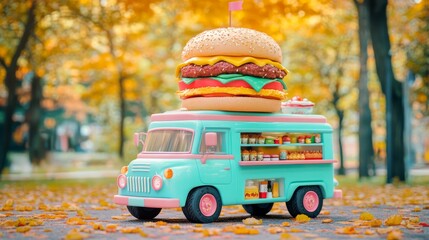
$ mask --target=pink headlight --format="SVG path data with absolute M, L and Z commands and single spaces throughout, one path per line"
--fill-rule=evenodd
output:
M 120 174 L 117 179 L 117 183 L 118 187 L 122 189 L 125 188 L 126 184 L 127 184 L 127 180 L 125 175 L 124 174 Z
M 157 175 L 153 177 L 152 180 L 152 188 L 157 191 L 161 189 L 162 187 L 162 182 L 163 184 L 162 178 L 158 175 Z

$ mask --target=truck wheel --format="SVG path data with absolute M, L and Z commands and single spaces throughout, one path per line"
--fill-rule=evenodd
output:
M 191 222 L 198 223 L 210 223 L 218 219 L 222 208 L 222 204 L 220 196 L 217 190 L 211 187 L 201 187 L 191 191 L 188 196 L 184 207 L 182 207 L 182 210 L 187 219 Z
M 142 220 L 150 220 L 154 218 L 161 212 L 161 208 L 153 208 L 141 207 L 131 206 L 127 206 L 128 210 L 132 216 L 133 215 L 136 218 Z
M 262 204 L 244 204 L 242 205 L 246 212 L 252 215 L 253 216 L 264 216 L 271 211 L 272 207 L 273 207 L 273 203 L 264 203 Z
M 321 210 L 323 205 L 323 199 L 321 191 L 319 187 L 315 186 L 308 186 L 304 187 L 301 187 L 296 190 L 293 195 L 290 201 L 286 202 L 287 209 L 292 216 L 295 217 L 299 214 L 304 214 L 309 217 L 313 218 L 317 217 Z

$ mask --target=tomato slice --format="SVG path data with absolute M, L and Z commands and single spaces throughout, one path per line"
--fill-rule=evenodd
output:
M 201 78 L 196 80 L 189 84 L 187 84 L 182 81 L 179 82 L 179 90 L 192 89 L 206 87 L 240 87 L 253 89 L 251 88 L 253 87 L 244 80 L 237 80 L 229 82 L 225 84 L 223 84 L 220 82 L 216 80 L 208 78 Z M 283 87 L 281 83 L 277 82 L 272 82 L 267 84 L 261 89 L 272 89 L 282 91 Z

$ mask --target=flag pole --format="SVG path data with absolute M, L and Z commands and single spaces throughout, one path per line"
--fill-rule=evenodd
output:
M 229 17 L 229 27 L 232 27 L 232 11 L 242 10 L 243 0 L 239 1 L 230 2 L 228 3 Z
M 231 12 L 233 11 L 229 10 L 229 27 L 232 27 L 232 13 Z

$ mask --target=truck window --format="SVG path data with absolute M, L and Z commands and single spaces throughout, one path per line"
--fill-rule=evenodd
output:
M 226 154 L 225 143 L 225 132 L 216 132 L 217 134 L 217 144 L 216 148 L 210 149 L 209 150 L 205 144 L 205 140 L 203 136 L 202 138 L 200 148 L 200 153 L 205 153 L 207 152 L 217 154 Z
M 145 144 L 144 152 L 190 152 L 191 150 L 193 136 L 193 132 L 188 130 L 172 129 L 158 129 L 160 130 L 155 130 L 148 132 Z

